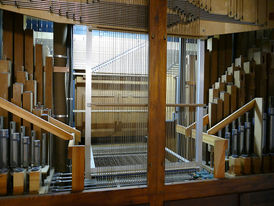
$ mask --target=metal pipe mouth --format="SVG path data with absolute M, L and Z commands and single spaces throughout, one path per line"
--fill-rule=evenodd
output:
M 0 129 L 0 138 L 9 138 L 9 130 L 7 129 Z
M 17 172 L 15 173 L 19 172 L 23 172 L 25 170 L 22 168 L 15 168 L 14 167 L 13 172 Z

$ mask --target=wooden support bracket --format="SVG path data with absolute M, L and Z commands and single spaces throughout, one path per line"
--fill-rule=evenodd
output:
M 72 192 L 80 192 L 84 190 L 85 166 L 85 146 L 83 145 L 74 145 L 76 146 L 72 146 Z

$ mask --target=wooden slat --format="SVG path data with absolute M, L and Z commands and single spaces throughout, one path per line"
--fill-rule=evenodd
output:
M 46 108 L 51 109 L 52 109 L 53 105 L 53 59 L 50 57 L 46 57 L 45 74 L 45 86 L 46 84 L 45 91 L 45 104 Z
M 188 138 L 191 134 L 191 130 L 196 128 L 196 122 L 193 123 L 187 127 L 186 128 L 186 129 L 184 136 L 185 134 Z M 204 116 L 203 119 L 203 126 L 205 126 L 209 124 L 209 115 L 208 114 Z
M 23 71 L 24 61 L 24 42 L 23 23 L 23 15 L 15 13 L 14 16 L 14 18 L 16 25 L 14 28 L 14 69 L 15 75 L 17 71 Z
M 262 146 L 263 122 L 263 99 L 261 98 L 255 98 L 255 102 L 254 105 L 255 109 L 254 116 L 254 153 L 260 157 L 262 156 Z
M 37 102 L 43 105 L 44 104 L 43 97 L 43 62 L 42 45 L 40 44 L 36 44 L 35 47 L 35 79 L 37 82 Z
M 217 104 L 215 103 L 209 103 L 208 114 L 209 112 L 209 127 L 211 127 L 217 123 Z
M 19 116 L 21 118 L 26 120 L 33 124 L 38 126 L 43 129 L 61 138 L 66 140 L 70 140 L 73 138 L 72 134 L 71 134 L 52 124 L 23 109 L 2 98 L 0 98 L 0 107 L 10 112 L 15 115 Z
M 11 102 L 18 106 L 18 107 L 22 107 L 22 100 L 23 88 L 23 84 L 21 83 L 17 83 L 13 84 L 13 99 L 12 97 Z M 19 116 L 15 115 L 13 115 L 12 118 L 13 121 L 16 122 L 16 129 L 19 133 L 20 129 L 21 123 L 21 118 Z
M 34 60 L 34 54 L 33 37 L 33 30 L 28 29 L 26 30 L 25 31 L 25 40 L 24 38 L 25 45 L 25 71 L 28 72 L 29 78 L 31 80 L 32 80 L 34 76 L 33 77 Z
M 59 67 L 55 66 L 54 68 L 54 72 L 59 72 L 64 73 L 69 72 L 69 68 L 67 67 Z
M 226 92 L 221 92 L 220 95 L 220 97 L 223 101 L 223 117 L 227 117 L 230 113 L 230 95 Z
M 48 117 L 48 121 L 53 124 L 57 126 L 70 133 L 74 133 L 75 135 L 76 140 L 75 138 L 76 143 L 77 142 L 80 142 L 81 140 L 81 132 L 79 130 L 75 129 L 64 123 L 60 121 L 49 116 Z
M 13 61 L 13 44 L 14 46 L 13 38 L 14 32 L 13 34 L 13 29 L 14 17 L 12 12 L 7 11 L 3 11 L 3 48 L 3 57 L 9 60 Z
M 24 71 L 16 71 L 15 74 L 15 78 L 17 83 L 20 83 L 25 84 L 25 83 L 28 79 L 28 73 Z
M 11 73 L 12 65 L 11 61 L 9 60 L 0 60 L 0 72 L 4 72 Z
M 256 100 L 254 99 L 236 111 L 232 114 L 228 116 L 228 117 L 224 119 L 220 122 L 218 123 L 207 131 L 209 135 L 210 134 L 215 134 L 220 130 L 222 129 L 227 125 L 231 123 L 238 118 L 243 115 L 248 111 L 254 108 Z
M 33 106 L 33 93 L 29 91 L 23 93 L 23 109 L 28 110 L 26 111 L 32 112 Z M 23 126 L 25 126 L 25 132 L 26 136 L 30 136 L 31 134 L 31 123 L 27 122 L 29 121 L 23 120 Z
M 164 170 L 165 148 L 165 131 L 166 99 L 166 72 L 167 50 L 167 30 L 166 26 L 167 22 L 167 1 L 165 0 L 157 1 L 159 0 L 150 0 L 149 3 L 149 71 L 149 101 L 148 124 L 149 133 L 148 144 L 148 173 L 147 177 L 148 183 L 148 190 L 152 193 L 161 193 L 164 185 Z M 151 198 L 150 203 L 152 205 L 162 205 L 163 203 L 160 196 Z
M 83 145 L 76 145 L 72 147 L 72 192 L 79 192 L 84 190 L 84 181 L 85 175 L 84 173 L 85 169 L 85 146 Z
M 36 106 L 37 104 L 37 81 L 35 80 L 27 80 L 25 83 L 24 87 L 24 91 L 31 91 L 33 95 L 33 106 Z
M 237 107 L 237 87 L 233 85 L 227 85 L 227 91 L 230 95 L 230 113 L 234 113 L 232 112 L 236 111 Z

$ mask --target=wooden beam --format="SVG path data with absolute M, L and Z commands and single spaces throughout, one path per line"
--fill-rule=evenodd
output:
M 243 115 L 247 112 L 253 108 L 254 108 L 256 100 L 254 99 L 242 107 L 232 114 L 228 116 L 228 117 L 224 119 L 220 122 L 218 123 L 207 131 L 208 134 L 215 134 L 220 130 L 222 129 L 227 125 L 231 123 L 239 117 Z
M 85 146 L 83 145 L 74 145 L 76 146 L 72 146 L 72 192 L 79 192 L 84 190 L 84 186 L 85 170 Z
M 44 93 L 43 95 L 43 62 L 42 45 L 40 44 L 36 44 L 35 47 L 35 79 L 37 82 L 37 101 L 38 103 L 43 105 L 44 104 L 43 97 Z
M 52 57 L 46 57 L 45 75 L 45 86 L 46 84 L 45 91 L 45 104 L 46 108 L 51 109 L 52 109 L 53 105 L 53 61 Z
M 25 71 L 28 72 L 29 78 L 27 79 L 33 80 L 34 76 L 33 77 L 34 60 L 34 54 L 33 37 L 33 30 L 27 29 L 25 31 L 25 40 L 24 38 L 25 46 Z
M 45 130 L 65 140 L 69 140 L 73 139 L 73 135 L 56 126 L 55 125 L 44 120 L 29 112 L 2 98 L 0 98 L 0 107 L 23 119 L 24 119 L 35 125 L 36 125 Z
M 185 134 L 188 138 L 191 134 L 191 130 L 196 128 L 196 122 L 193 123 L 187 127 L 186 128 Z M 209 115 L 208 114 L 204 116 L 203 119 L 203 126 L 205 126 L 209 124 Z
M 165 129 L 166 107 L 166 72 L 167 50 L 167 14 L 166 16 L 167 8 L 167 0 L 150 0 L 149 3 L 149 89 L 148 124 L 148 173 L 147 177 L 148 183 L 148 189 L 151 193 L 155 193 L 157 194 L 162 192 L 164 185 L 164 170 L 166 133 Z M 151 196 L 150 205 L 164 205 L 160 194 L 159 196 Z
M 23 15 L 15 13 L 14 16 L 15 23 L 16 25 L 14 27 L 14 69 L 15 75 L 17 71 L 23 71 L 24 61 L 24 42 L 23 23 Z
M 50 116 L 48 116 L 48 121 L 53 124 L 70 133 L 74 133 L 75 135 L 76 140 L 75 138 L 76 143 L 77 142 L 80 142 L 81 140 L 81 132 L 79 130 L 75 129 L 64 123 L 58 120 L 53 118 Z
M 255 98 L 255 102 L 254 107 L 255 107 L 254 118 L 254 153 L 260 157 L 262 156 L 262 147 L 263 123 L 263 98 Z
M 13 59 L 13 46 L 14 44 L 13 39 L 14 33 L 13 31 L 14 15 L 12 12 L 7 11 L 3 11 L 3 35 L 2 39 L 3 45 L 3 59 L 11 60 L 12 63 Z

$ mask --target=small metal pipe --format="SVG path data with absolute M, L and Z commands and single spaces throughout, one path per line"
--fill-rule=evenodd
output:
M 0 169 L 7 168 L 8 168 L 8 148 L 9 134 L 9 130 L 7 129 L 0 129 Z
M 12 121 L 10 123 L 10 134 L 17 132 L 16 131 L 16 122 Z
M 23 138 L 25 135 L 25 126 L 21 126 L 20 129 L 20 163 L 22 167 L 23 165 Z
M 36 140 L 32 141 L 34 142 L 34 166 L 36 167 L 40 166 L 40 140 Z
M 233 121 L 232 124 L 232 130 L 235 129 L 236 129 L 236 121 Z
M 270 138 L 269 145 L 269 149 L 270 153 L 274 153 L 274 108 L 269 108 L 270 122 L 270 128 L 269 126 L 270 130 L 269 137 Z
M 24 136 L 22 139 L 23 145 L 23 163 L 22 161 L 23 168 L 28 168 L 30 164 L 30 160 L 29 162 L 30 156 L 30 138 L 28 136 Z
M 36 139 L 36 133 L 33 129 L 31 132 L 31 163 L 33 166 L 34 162 L 34 142 Z
M 237 157 L 238 157 L 238 153 L 237 149 L 238 147 L 237 143 L 238 135 L 237 129 L 233 129 L 232 132 L 232 156 Z
M 42 166 L 45 166 L 46 164 L 46 156 L 47 158 L 46 153 L 46 149 L 47 135 L 48 134 L 44 133 L 42 135 Z
M 245 128 L 246 144 L 245 143 L 246 147 L 245 151 L 247 155 L 250 155 L 251 153 L 251 122 L 245 122 Z
M 240 140 L 240 154 L 244 154 L 245 152 L 245 146 L 244 148 L 245 142 L 245 135 L 244 130 L 245 132 L 245 127 L 243 126 L 239 126 Z
M 11 138 L 11 146 L 12 150 L 10 154 L 11 159 L 10 163 L 10 167 L 15 168 L 19 167 L 19 149 L 20 143 L 19 145 L 20 138 L 20 134 L 18 133 L 12 133 Z
M 231 133 L 230 132 L 226 132 L 225 135 L 225 139 L 229 140 L 228 141 L 228 147 L 226 151 L 226 156 L 229 156 L 231 153 L 231 142 L 230 144 L 231 140 Z

